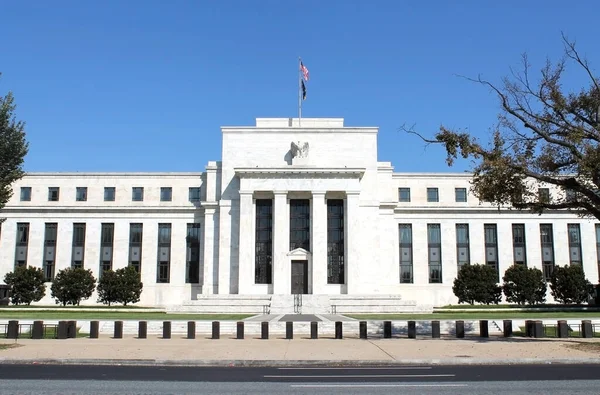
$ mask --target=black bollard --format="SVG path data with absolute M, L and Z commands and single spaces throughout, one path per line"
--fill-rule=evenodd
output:
M 569 329 L 566 320 L 558 320 L 557 325 L 557 337 L 560 338 L 568 338 L 569 336 Z
M 77 330 L 76 321 L 68 321 L 67 324 L 67 338 L 76 338 L 77 334 Z
M 269 339 L 269 322 L 261 322 L 261 339 L 265 340 Z
M 59 321 L 58 323 L 57 334 L 57 338 L 60 339 L 66 339 L 67 337 L 67 321 Z
M 147 337 L 147 321 L 139 321 L 138 326 L 138 339 L 146 339 Z
M 528 337 L 534 337 L 534 321 L 530 320 L 526 320 L 525 323 L 525 336 Z
M 503 336 L 506 337 L 512 337 L 513 333 L 512 326 L 512 320 L 503 320 Z
M 34 321 L 32 328 L 32 339 L 42 339 L 43 337 L 43 321 Z
M 244 339 L 244 322 L 240 321 L 238 322 L 237 323 L 237 331 L 236 338 L 239 340 Z
M 391 321 L 385 321 L 384 320 L 383 325 L 384 338 L 391 338 L 392 336 L 392 328 Z
M 213 321 L 212 324 L 212 339 L 219 339 L 220 337 L 220 322 L 218 321 Z
M 114 331 L 113 338 L 118 339 L 124 338 L 123 337 L 123 321 L 115 321 L 114 324 Z
M 19 336 L 19 321 L 17 320 L 10 320 L 8 323 L 7 333 L 6 338 L 9 339 L 17 339 Z
M 441 331 L 440 330 L 440 322 L 439 320 L 435 320 L 431 322 L 432 334 L 432 338 L 440 338 Z
M 408 338 L 412 338 L 412 339 L 416 338 L 416 322 L 414 321 L 408 321 Z
M 465 333 L 464 322 L 463 320 L 457 320 L 456 323 L 456 337 L 459 338 L 463 338 L 465 337 Z
M 586 338 L 592 338 L 593 334 L 591 320 L 582 320 L 581 329 L 581 337 Z
M 360 339 L 366 339 L 368 338 L 367 331 L 367 322 L 365 321 L 360 321 L 359 324 L 359 335 Z
M 310 338 L 313 339 L 318 339 L 318 322 L 311 322 L 310 326 L 311 330 Z
M 195 339 L 196 335 L 196 322 L 194 321 L 188 321 L 187 326 L 187 339 Z
M 533 322 L 534 333 L 534 337 L 537 338 L 541 338 L 545 337 L 545 333 L 543 324 L 541 320 L 537 320 Z
M 286 322 L 286 339 L 293 339 L 293 322 Z
M 99 321 L 91 321 L 90 324 L 90 337 L 91 339 L 95 339 L 99 338 Z
M 336 321 L 335 324 L 335 339 L 343 339 L 343 329 L 342 322 L 340 321 Z
M 163 333 L 162 338 L 165 339 L 170 339 L 171 337 L 171 321 L 163 321 Z
M 489 327 L 488 320 L 481 320 L 479 321 L 480 333 L 480 337 L 485 338 L 489 338 Z

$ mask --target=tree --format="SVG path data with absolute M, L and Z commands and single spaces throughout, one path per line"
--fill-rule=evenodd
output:
M 140 274 L 131 266 L 116 270 L 119 284 L 119 290 L 118 301 L 124 305 L 131 304 L 139 302 L 141 293 L 143 288 L 143 284 L 141 281 Z
M 22 304 L 30 305 L 32 302 L 36 302 L 42 299 L 45 295 L 46 288 L 45 281 L 45 277 L 42 269 L 33 267 L 17 267 L 14 271 L 6 274 L 4 278 L 4 283 L 10 287 L 11 300 L 13 304 L 17 305 Z
M 98 293 L 98 302 L 110 305 L 114 303 L 118 302 L 119 289 L 118 282 L 118 278 L 116 272 L 108 270 L 103 272 L 98 283 L 97 289 Z
M 503 291 L 507 301 L 511 303 L 516 303 L 520 305 L 528 304 L 532 305 L 545 302 L 547 287 L 543 274 L 538 268 L 527 268 L 522 265 L 514 265 L 505 271 L 503 278 Z
M 585 277 L 583 269 L 580 265 L 572 265 L 570 266 L 558 266 L 554 268 L 551 277 L 551 286 L 550 284 L 551 293 L 555 300 L 563 304 L 569 304 L 573 303 L 578 304 L 585 302 L 591 295 L 592 289 L 592 285 Z
M 495 269 L 487 265 L 464 265 L 458 273 L 457 277 L 454 281 L 453 287 L 453 291 L 459 303 L 468 303 L 472 305 L 476 302 L 484 304 L 498 304 L 501 299 L 501 288 L 497 283 L 497 273 Z
M 96 286 L 95 283 L 96 281 L 90 269 L 76 268 L 68 268 L 58 272 L 53 281 L 51 288 L 51 296 L 55 299 L 57 304 L 59 303 L 65 306 L 69 304 L 79 306 L 81 300 L 85 300 L 92 296 Z
M 28 150 L 28 144 L 25 138 L 24 122 L 16 120 L 14 113 L 16 107 L 12 93 L 8 92 L 4 97 L 0 95 L 0 209 L 2 209 L 11 197 L 13 193 L 12 188 L 13 183 L 23 177 L 25 173 L 22 168 L 23 162 Z M 4 221 L 0 218 L 0 222 Z
M 417 135 L 428 143 L 436 143 L 444 145 L 447 155 L 447 164 L 451 167 L 457 158 L 472 159 L 475 164 L 473 171 L 472 192 L 482 201 L 501 206 L 540 213 L 546 210 L 565 209 L 584 217 L 600 217 L 600 80 L 594 76 L 590 64 L 577 52 L 575 44 L 563 35 L 564 51 L 563 59 L 555 63 L 548 61 L 541 70 L 539 80 L 535 81 L 527 55 L 522 56 L 523 70 L 503 79 L 499 86 L 481 78 L 469 79 L 490 89 L 499 99 L 501 110 L 490 146 L 485 146 L 469 133 L 461 130 L 455 130 L 442 125 L 432 140 L 426 138 L 411 128 L 401 128 L 406 131 Z M 563 86 L 567 63 L 573 63 L 587 80 L 587 85 L 577 92 L 570 92 Z M 550 196 L 537 190 L 541 184 L 558 190 Z

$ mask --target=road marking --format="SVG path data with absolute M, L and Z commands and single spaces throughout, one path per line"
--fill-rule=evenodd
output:
M 289 387 L 306 388 L 353 388 L 357 387 L 366 388 L 389 387 L 467 387 L 467 384 L 293 384 Z
M 369 374 L 361 375 L 355 375 L 351 374 L 349 375 L 264 375 L 263 378 L 423 378 L 446 377 L 455 377 L 455 374 L 408 374 L 404 375 L 398 374 L 391 374 L 367 375 Z
M 414 367 L 409 367 L 344 367 L 300 367 L 296 368 L 292 367 L 286 367 L 278 368 L 278 370 L 431 370 L 433 367 Z

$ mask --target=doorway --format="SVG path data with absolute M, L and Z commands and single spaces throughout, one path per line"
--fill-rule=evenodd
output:
M 308 294 L 308 260 L 293 260 L 291 263 L 291 294 Z

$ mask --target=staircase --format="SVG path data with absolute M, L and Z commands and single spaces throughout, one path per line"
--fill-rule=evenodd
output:
M 167 313 L 214 313 L 218 314 L 222 313 L 257 314 L 269 314 L 272 295 L 198 295 L 197 300 L 184 301 L 181 305 L 166 306 Z

